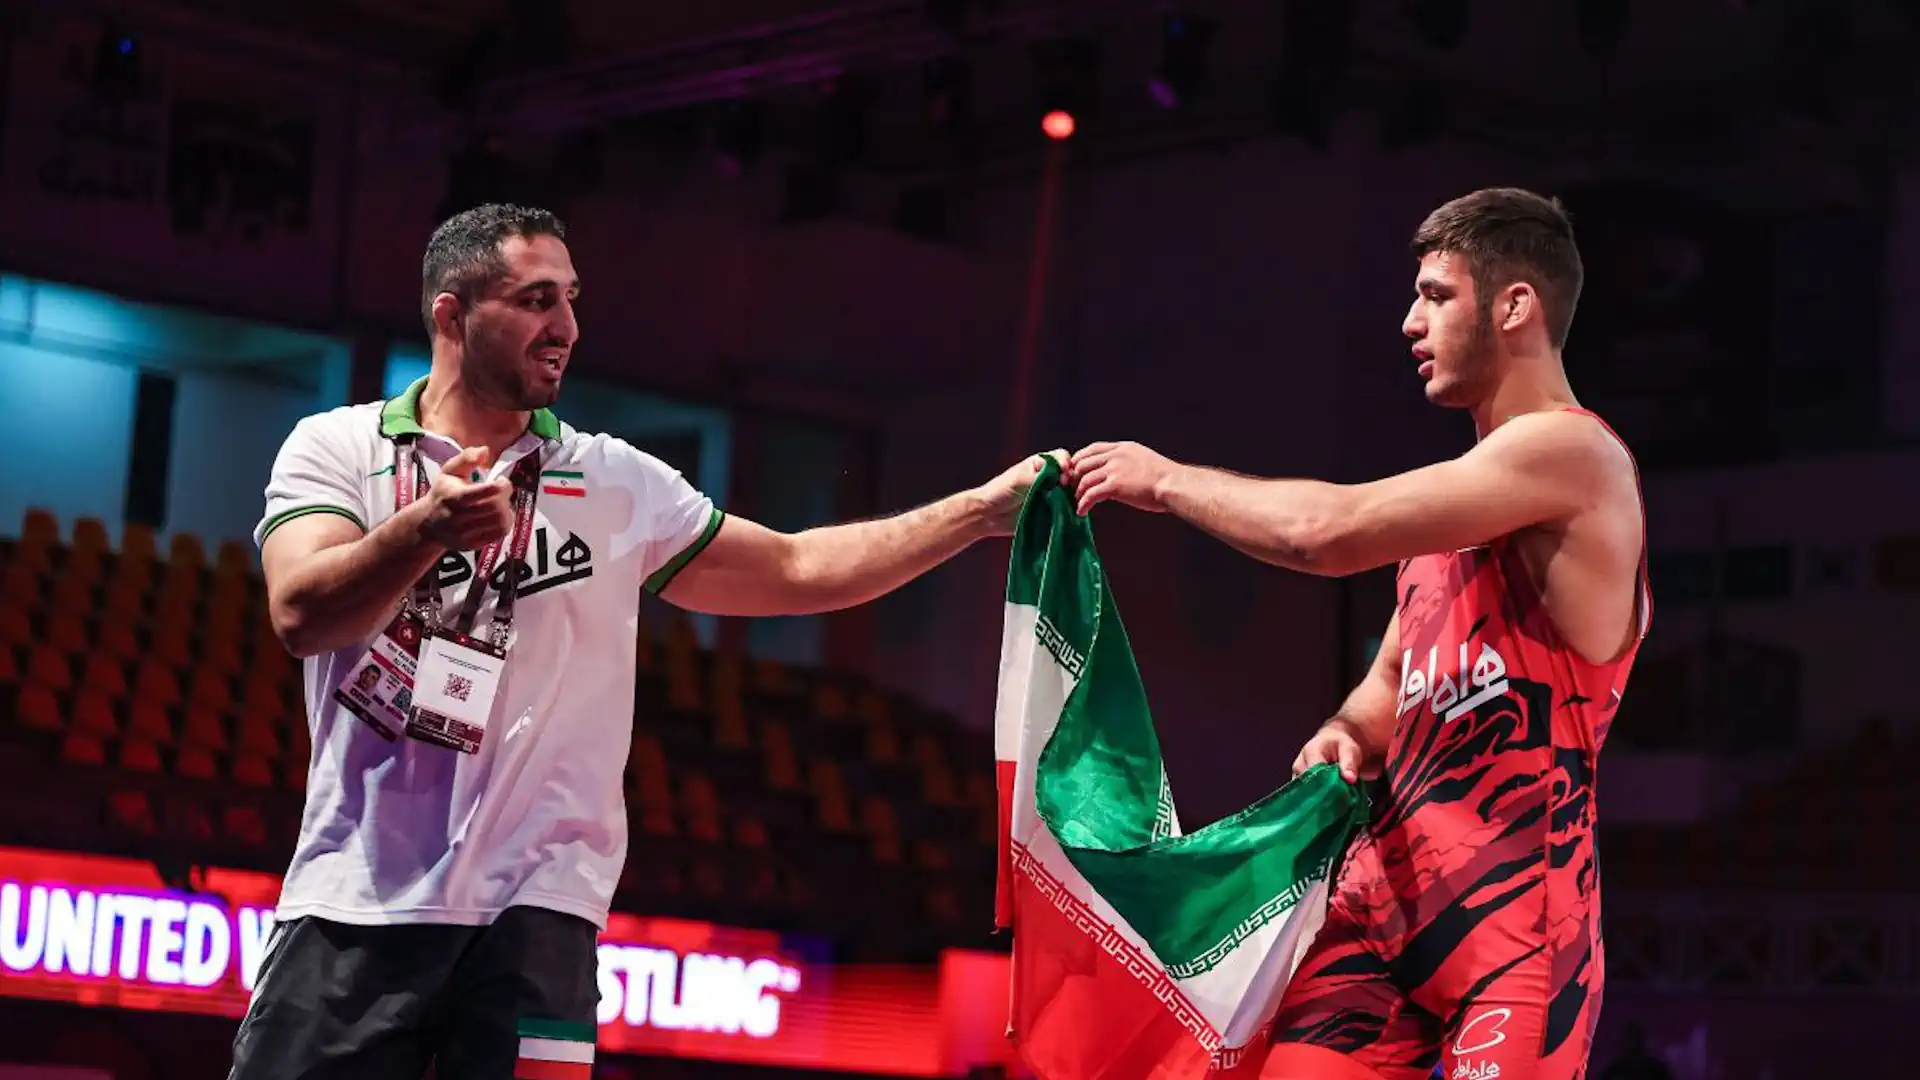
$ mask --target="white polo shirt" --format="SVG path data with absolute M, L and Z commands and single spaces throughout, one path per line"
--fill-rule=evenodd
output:
M 626 853 L 627 823 L 622 781 L 634 719 L 635 648 L 642 586 L 657 592 L 718 531 L 723 515 L 673 468 L 613 436 L 580 433 L 544 410 L 534 413 L 527 432 L 491 469 L 503 477 L 528 453 L 542 455 L 535 526 L 514 611 L 516 635 L 480 750 L 470 755 L 411 739 L 388 742 L 332 699 L 335 688 L 353 673 L 367 643 L 304 661 L 305 695 L 313 747 L 302 826 L 277 909 L 281 920 L 309 915 L 354 924 L 442 923 L 485 924 L 510 905 L 538 906 L 586 918 L 603 928 Z M 414 435 L 429 480 L 460 448 L 449 439 L 420 429 L 416 412 L 425 377 L 393 401 L 343 407 L 302 419 L 282 446 L 272 471 L 256 543 L 290 519 L 313 513 L 340 514 L 369 529 L 394 514 L 396 437 Z M 455 611 L 474 586 L 475 552 L 444 555 L 438 570 L 444 611 Z M 486 626 L 498 596 L 492 589 L 475 625 Z

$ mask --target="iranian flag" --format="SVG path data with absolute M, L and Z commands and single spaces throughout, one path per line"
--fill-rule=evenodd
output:
M 1328 765 L 1315 768 L 1243 811 L 1185 836 L 1180 829 L 1141 679 L 1086 519 L 1079 516 L 1050 461 L 1029 495 L 1015 531 L 1006 602 L 995 736 L 1001 825 L 996 922 L 1014 932 L 1010 1033 L 1027 1064 L 1044 1080 L 1256 1077 L 1265 1059 L 1271 1023 L 1285 986 L 1322 919 L 1329 872 L 1365 812 L 1364 796 Z
M 586 489 L 583 473 L 576 471 L 549 471 L 542 472 L 540 476 L 542 493 L 547 495 L 569 497 L 585 497 Z

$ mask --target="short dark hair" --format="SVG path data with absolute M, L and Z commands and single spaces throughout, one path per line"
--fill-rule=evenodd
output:
M 486 204 L 461 212 L 443 222 L 432 234 L 423 259 L 421 311 L 429 338 L 434 334 L 433 302 L 439 293 L 452 292 L 470 304 L 479 288 L 506 273 L 500 254 L 501 244 L 510 237 L 530 238 L 545 235 L 565 240 L 566 225 L 548 210 L 511 204 Z
M 1583 285 L 1584 271 L 1569 215 L 1558 200 L 1517 188 L 1486 188 L 1452 200 L 1430 213 L 1414 234 L 1411 246 L 1416 258 L 1435 251 L 1460 255 L 1466 259 L 1482 313 L 1490 315 L 1493 295 L 1500 287 L 1526 279 L 1541 296 L 1550 343 L 1557 349 L 1565 346 Z

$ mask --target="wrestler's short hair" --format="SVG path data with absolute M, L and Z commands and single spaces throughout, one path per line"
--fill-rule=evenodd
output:
M 499 249 L 509 237 L 529 238 L 546 235 L 565 240 L 566 226 L 555 214 L 543 209 L 510 204 L 486 204 L 458 213 L 438 226 L 428 243 L 423 261 L 421 311 L 429 338 L 434 334 L 433 301 L 441 292 L 451 292 L 470 304 L 478 290 L 507 272 Z
M 1493 293 L 1516 281 L 1527 281 L 1540 296 L 1550 342 L 1557 349 L 1565 346 L 1583 285 L 1584 271 L 1569 215 L 1559 201 L 1519 188 L 1486 188 L 1447 202 L 1429 214 L 1414 234 L 1411 246 L 1416 259 L 1434 251 L 1459 255 L 1466 259 L 1482 313 L 1490 313 Z

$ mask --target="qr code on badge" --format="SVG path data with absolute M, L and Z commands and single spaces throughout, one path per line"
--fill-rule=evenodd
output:
M 444 692 L 445 696 L 465 703 L 469 698 L 472 687 L 471 679 L 458 674 L 450 673 L 446 677 Z

